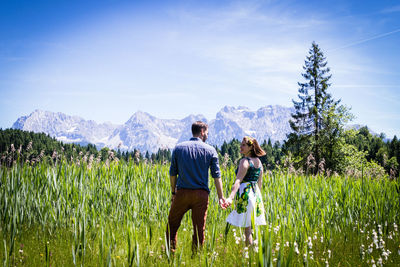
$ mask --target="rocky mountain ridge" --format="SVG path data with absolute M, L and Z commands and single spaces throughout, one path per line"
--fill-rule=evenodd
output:
M 13 124 L 12 128 L 36 132 L 43 132 L 63 142 L 85 144 L 90 143 L 95 144 L 98 148 L 109 147 L 114 149 L 129 150 L 138 149 L 142 151 L 156 152 L 160 148 L 172 148 L 179 142 L 187 140 L 191 137 L 191 125 L 194 121 L 201 120 L 209 124 L 209 138 L 206 143 L 219 146 L 225 141 L 230 142 L 233 138 L 240 139 L 246 135 L 252 136 L 261 142 L 269 138 L 273 141 L 282 141 L 290 131 L 289 120 L 294 109 L 276 105 L 263 107 L 255 111 L 243 106 L 235 107 L 226 106 L 217 113 L 215 119 L 209 121 L 202 115 L 190 115 L 181 120 L 175 119 L 160 119 L 142 111 L 138 111 L 132 115 L 128 121 L 121 125 L 109 123 L 99 123 L 76 116 L 71 116 L 58 112 L 36 110 L 29 115 L 21 117 Z

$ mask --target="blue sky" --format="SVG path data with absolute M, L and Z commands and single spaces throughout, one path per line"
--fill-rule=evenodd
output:
M 17 118 L 39 109 L 79 116 L 101 122 L 125 123 L 134 112 L 142 110 L 160 118 L 182 119 L 190 114 L 202 114 L 211 120 L 223 106 L 246 106 L 253 110 L 268 105 L 292 106 L 292 99 L 296 99 L 304 61 L 312 42 L 316 42 L 325 54 L 332 74 L 330 93 L 349 107 L 356 118 L 353 123 L 368 125 L 376 133 L 384 132 L 388 137 L 400 136 L 400 1 L 286 1 L 114 1 L 1 0 L 0 4 L 0 128 L 10 128 Z

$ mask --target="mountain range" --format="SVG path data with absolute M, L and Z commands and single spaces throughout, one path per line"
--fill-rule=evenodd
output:
M 187 140 L 191 137 L 191 124 L 199 119 L 209 124 L 209 138 L 206 142 L 212 145 L 221 146 L 224 141 L 229 142 L 234 138 L 240 140 L 247 135 L 254 137 L 261 143 L 270 138 L 272 142 L 284 140 L 290 131 L 289 120 L 295 109 L 276 105 L 263 107 L 255 111 L 243 106 L 233 107 L 226 106 L 217 113 L 215 119 L 209 121 L 202 115 L 190 115 L 181 120 L 175 119 L 160 119 L 142 111 L 138 111 L 131 116 L 128 121 L 121 125 L 110 123 L 98 123 L 92 120 L 86 120 L 80 117 L 67 115 L 59 112 L 36 110 L 29 115 L 18 118 L 11 128 L 28 131 L 43 132 L 63 142 L 70 143 L 78 143 L 84 145 L 90 143 L 94 144 L 99 148 L 106 147 L 131 151 L 135 149 L 142 151 L 156 152 L 160 148 L 173 148 L 177 143 Z

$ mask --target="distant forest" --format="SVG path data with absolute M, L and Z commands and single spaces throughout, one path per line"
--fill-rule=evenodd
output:
M 90 165 L 93 161 L 100 162 L 123 161 L 128 162 L 132 161 L 137 163 L 142 162 L 164 164 L 169 164 L 171 157 L 171 150 L 165 149 L 160 149 L 155 153 L 142 153 L 138 150 L 128 151 L 113 150 L 108 148 L 97 149 L 95 145 L 91 144 L 84 146 L 70 143 L 65 144 L 46 134 L 30 132 L 14 129 L 0 129 L 0 162 L 2 166 L 10 166 L 15 163 L 22 162 L 33 164 L 39 161 L 55 162 L 63 160 L 80 164 L 82 161 Z M 384 135 L 372 135 L 366 126 L 356 131 L 354 130 L 348 130 L 346 136 L 346 144 L 356 149 L 350 153 L 358 159 L 352 164 L 357 165 L 364 160 L 365 168 L 372 162 L 374 166 L 382 168 L 388 175 L 395 176 L 398 174 L 400 154 L 400 142 L 396 136 L 391 140 L 386 140 Z M 260 144 L 267 154 L 261 158 L 266 170 L 283 169 L 288 169 L 292 168 L 293 171 L 300 171 L 295 166 L 297 161 L 291 157 L 291 152 L 283 141 L 282 145 L 279 141 L 272 144 L 271 140 L 265 140 Z M 236 165 L 241 156 L 239 150 L 241 140 L 234 139 L 229 142 L 224 142 L 221 147 L 215 147 L 218 153 L 221 167 L 225 168 L 232 165 Z

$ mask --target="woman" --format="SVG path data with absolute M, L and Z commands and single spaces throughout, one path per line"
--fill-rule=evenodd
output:
M 252 217 L 254 218 L 254 225 L 265 225 L 266 223 L 264 213 L 264 208 L 261 196 L 260 190 L 262 183 L 263 168 L 259 157 L 264 156 L 266 153 L 259 145 L 256 139 L 247 136 L 241 141 L 240 152 L 244 157 L 240 160 L 238 168 L 236 171 L 236 178 L 230 194 L 226 201 L 227 205 L 231 205 L 236 194 L 235 203 L 235 209 L 228 215 L 227 222 L 232 225 L 245 228 L 246 245 L 248 245 L 253 243 L 251 231 Z

